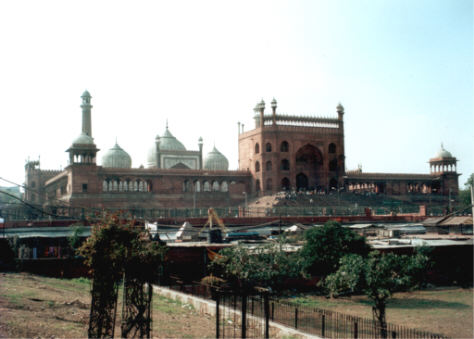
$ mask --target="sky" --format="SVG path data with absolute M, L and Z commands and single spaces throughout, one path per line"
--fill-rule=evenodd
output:
M 253 106 L 263 98 L 269 104 L 273 97 L 278 101 L 277 112 L 283 114 L 337 117 L 336 107 L 339 102 L 346 108 L 344 117 L 346 169 L 355 169 L 360 163 L 364 172 L 429 173 L 428 160 L 436 155 L 442 143 L 458 160 L 459 183 L 461 188 L 473 170 L 473 3 L 469 0 L 398 0 L 256 1 L 7 1 L 0 1 L 0 87 L 1 109 L 0 177 L 20 184 L 24 182 L 24 166 L 26 159 L 41 159 L 41 169 L 59 169 L 67 166 L 67 149 L 81 131 L 81 95 L 86 88 L 92 94 L 92 135 L 99 149 L 98 160 L 116 141 L 132 156 L 132 167 L 145 166 L 148 149 L 153 146 L 155 136 L 164 132 L 167 119 L 171 132 L 190 150 L 198 150 L 198 137 L 204 138 L 204 153 L 210 152 L 214 144 L 229 160 L 231 170 L 238 167 L 238 122 L 245 123 L 245 130 L 253 129 Z

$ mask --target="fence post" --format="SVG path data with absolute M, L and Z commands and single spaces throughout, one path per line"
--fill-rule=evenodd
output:
M 265 293 L 264 296 L 264 307 L 265 323 L 264 338 L 269 338 L 269 298 L 268 293 Z
M 271 318 L 273 322 L 274 320 L 274 303 L 272 300 L 271 313 Z
M 325 335 L 325 314 L 323 314 L 322 317 L 321 335 L 323 338 Z
M 357 339 L 358 337 L 358 325 L 357 321 L 355 322 L 354 323 L 354 339 Z
M 216 319 L 216 338 L 219 338 L 220 336 L 220 327 L 219 329 L 220 321 L 220 309 L 219 311 L 220 305 L 220 297 L 219 292 L 216 291 L 215 293 L 216 301 L 216 313 L 215 311 Z
M 299 308 L 295 307 L 295 316 L 294 325 L 295 329 L 297 329 L 298 323 L 298 309 Z
M 247 303 L 247 296 L 244 292 L 242 295 L 241 315 L 241 338 L 246 338 L 246 321 Z

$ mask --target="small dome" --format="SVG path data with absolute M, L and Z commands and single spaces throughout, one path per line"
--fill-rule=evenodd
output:
M 204 161 L 204 168 L 208 170 L 220 170 L 227 171 L 228 169 L 229 164 L 227 158 L 221 153 L 217 150 L 215 146 L 214 146 L 213 150 L 207 154 L 207 155 Z
M 102 166 L 112 168 L 131 168 L 131 158 L 127 152 L 126 152 L 116 143 L 113 147 L 106 152 L 102 158 Z
M 443 144 L 441 144 L 441 148 L 438 153 L 436 157 L 439 158 L 452 158 L 452 154 L 446 150 L 444 149 Z
M 73 145 L 93 145 L 94 143 L 93 138 L 83 132 L 83 133 L 73 141 Z
M 91 97 L 90 93 L 86 90 L 85 90 L 81 96 L 82 97 Z

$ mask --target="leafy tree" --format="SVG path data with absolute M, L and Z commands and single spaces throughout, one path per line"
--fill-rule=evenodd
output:
M 149 283 L 153 282 L 160 270 L 166 248 L 157 242 L 152 242 L 148 234 L 135 227 L 134 222 L 122 218 L 118 215 L 107 215 L 97 224 L 93 226 L 91 235 L 82 245 L 79 249 L 81 255 L 85 257 L 85 263 L 90 267 L 93 279 L 91 292 L 92 298 L 88 333 L 89 337 L 113 337 L 118 288 L 120 281 L 124 280 L 124 303 L 122 321 L 122 337 L 133 336 L 133 332 L 139 337 L 149 336 L 150 313 L 148 311 L 152 295 Z M 144 292 L 146 283 L 148 283 L 147 288 L 148 292 Z
M 326 275 L 336 271 L 339 265 L 339 259 L 345 255 L 353 253 L 365 256 L 369 253 L 370 247 L 366 242 L 364 237 L 358 235 L 348 228 L 342 227 L 340 223 L 332 221 L 328 221 L 323 227 L 310 229 L 305 232 L 305 243 L 301 251 L 301 255 L 304 269 L 311 275 Z
M 279 244 L 269 244 L 250 249 L 240 245 L 230 248 L 226 248 L 220 251 L 220 255 L 213 260 L 209 266 L 211 273 L 215 276 L 225 280 L 233 287 L 243 290 L 248 290 L 257 286 L 278 289 L 286 279 L 299 276 L 302 271 L 301 259 L 296 253 L 288 253 L 281 250 Z
M 337 296 L 341 294 L 363 292 L 369 299 L 372 303 L 372 308 L 374 317 L 378 321 L 381 333 L 381 337 L 387 338 L 386 310 L 386 302 L 395 292 L 404 291 L 418 287 L 423 283 L 422 274 L 429 266 L 430 261 L 428 256 L 423 251 L 419 252 L 412 256 L 398 255 L 391 253 L 381 254 L 377 251 L 372 251 L 367 258 L 356 255 L 349 255 L 345 256 L 341 259 L 338 271 L 328 276 L 325 281 L 325 285 L 329 289 L 332 296 Z
M 75 226 L 73 230 L 73 234 L 69 237 L 68 238 L 68 242 L 71 248 L 74 252 L 79 248 L 82 243 L 81 235 L 83 234 L 85 230 L 83 226 Z
M 474 173 L 471 173 L 471 174 L 467 180 L 465 184 L 466 187 L 474 186 Z
M 474 173 L 472 173 L 464 184 L 465 188 L 459 191 L 459 202 L 465 207 L 471 206 L 472 202 L 471 201 L 471 194 L 470 189 L 471 185 L 474 186 Z

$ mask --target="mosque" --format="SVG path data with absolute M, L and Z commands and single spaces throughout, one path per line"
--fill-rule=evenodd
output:
M 254 107 L 255 128 L 246 132 L 239 122 L 238 146 L 239 170 L 229 170 L 228 160 L 216 147 L 203 157 L 203 138 L 198 139 L 197 150 L 188 150 L 171 132 L 167 124 L 164 133 L 156 137 L 149 150 L 145 167 L 133 168 L 130 155 L 117 144 L 103 154 L 101 165 L 97 164 L 98 149 L 92 136 L 91 112 L 92 108 L 90 92 L 86 91 L 82 94 L 82 131 L 66 151 L 69 155 L 69 165 L 63 170 L 40 170 L 38 161 L 28 161 L 25 166 L 25 201 L 45 207 L 52 207 L 60 205 L 87 208 L 140 209 L 192 207 L 226 207 L 240 205 L 248 197 L 271 195 L 283 190 L 310 190 L 314 192 L 329 192 L 333 190 L 376 193 L 397 196 L 410 194 L 429 195 L 458 194 L 458 174 L 456 168 L 457 159 L 442 147 L 439 153 L 430 160 L 430 174 L 365 173 L 360 169 L 353 171 L 345 171 L 344 132 L 344 106 L 338 104 L 335 117 L 319 117 L 277 114 L 277 103 L 275 99 L 271 102 L 271 114 L 265 114 L 265 104 L 263 100 Z

